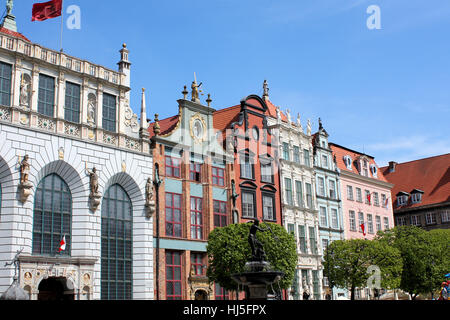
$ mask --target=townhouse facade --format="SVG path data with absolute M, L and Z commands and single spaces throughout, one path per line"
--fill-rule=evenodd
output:
M 152 271 L 153 267 L 152 228 L 153 200 L 147 184 L 152 178 L 152 160 L 148 138 L 144 100 L 141 121 L 130 107 L 130 69 L 129 52 L 125 44 L 120 50 L 119 70 L 113 70 L 33 43 L 18 31 L 14 16 L 7 13 L 0 27 L 0 97 L 0 261 L 0 292 L 6 291 L 11 284 L 22 288 L 31 300 L 153 299 Z

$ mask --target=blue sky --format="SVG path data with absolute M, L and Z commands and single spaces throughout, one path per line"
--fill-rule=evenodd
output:
M 266 78 L 269 82 L 271 102 L 285 110 L 290 109 L 292 114 L 301 113 L 303 125 L 311 118 L 315 130 L 320 116 L 332 142 L 372 155 L 380 166 L 391 160 L 403 162 L 450 152 L 449 124 L 450 116 L 450 6 L 449 0 L 332 0 L 288 1 L 246 0 L 172 1 L 64 0 L 64 8 L 76 3 L 81 9 L 81 30 L 64 29 L 64 51 L 74 56 L 116 69 L 122 43 L 127 42 L 132 64 L 132 107 L 139 115 L 140 103 L 140 88 L 146 87 L 149 118 L 158 112 L 161 119 L 178 113 L 176 100 L 182 97 L 183 86 L 191 83 L 196 72 L 198 81 L 204 82 L 204 93 L 211 93 L 214 108 L 219 109 L 238 104 L 240 99 L 250 94 L 262 94 L 262 83 Z M 59 50 L 60 18 L 39 22 L 31 22 L 31 7 L 36 0 L 16 0 L 13 12 L 16 16 L 19 30 L 32 41 L 53 49 Z M 381 11 L 381 30 L 368 30 L 366 23 L 370 15 L 366 11 L 369 5 L 378 5 Z

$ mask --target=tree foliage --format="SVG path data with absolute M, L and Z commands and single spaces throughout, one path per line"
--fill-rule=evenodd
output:
M 251 224 L 248 223 L 244 224 L 234 224 L 221 228 L 216 228 L 210 233 L 207 247 L 207 251 L 209 262 L 207 271 L 207 275 L 210 281 L 218 283 L 227 290 L 238 290 L 238 285 L 231 277 L 232 274 L 244 272 L 245 265 L 251 258 L 251 251 L 248 241 L 248 237 Z M 263 245 L 268 261 L 271 265 L 273 270 L 282 272 L 285 274 L 279 284 L 282 289 L 286 289 L 290 287 L 293 281 L 298 258 L 296 250 L 296 244 L 294 236 L 289 234 L 282 226 L 270 223 L 261 223 L 260 227 L 264 229 L 269 227 L 271 231 L 262 232 L 258 232 L 257 236 L 259 240 Z

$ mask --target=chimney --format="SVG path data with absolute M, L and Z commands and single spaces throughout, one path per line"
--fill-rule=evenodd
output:
M 398 163 L 397 163 L 393 161 L 392 161 L 390 162 L 389 163 L 389 172 L 391 173 L 396 171 L 396 167 Z

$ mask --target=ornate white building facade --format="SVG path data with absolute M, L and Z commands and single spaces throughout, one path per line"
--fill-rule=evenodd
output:
M 299 115 L 294 124 L 288 111 L 284 114 L 277 108 L 277 119 L 269 118 L 269 126 L 278 136 L 278 155 L 280 171 L 282 218 L 282 223 L 289 232 L 294 234 L 297 243 L 298 263 L 293 285 L 289 293 L 289 300 L 323 300 L 322 277 L 322 267 L 321 263 L 322 253 L 319 240 L 318 219 L 315 190 L 315 177 L 313 165 L 313 155 L 311 131 L 308 121 L 308 128 L 303 129 Z M 264 97 L 269 104 L 267 92 Z
M 130 65 L 126 44 L 120 51 L 119 71 L 115 71 L 41 46 L 30 41 L 17 31 L 13 15 L 7 15 L 0 28 L 0 271 L 0 294 L 6 291 L 15 278 L 32 300 L 67 299 L 153 299 L 153 211 L 152 190 L 153 164 L 148 137 L 144 90 L 140 122 L 129 106 L 130 78 Z

